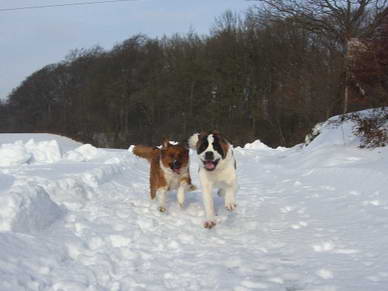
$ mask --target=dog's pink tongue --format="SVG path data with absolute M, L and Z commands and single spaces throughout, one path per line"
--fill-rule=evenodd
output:
M 213 162 L 209 161 L 210 162 L 205 162 L 205 167 L 210 170 L 215 168 L 215 166 Z

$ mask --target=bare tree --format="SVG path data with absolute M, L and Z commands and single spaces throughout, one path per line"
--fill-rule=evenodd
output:
M 344 58 L 345 85 L 344 96 L 344 114 L 348 109 L 349 80 L 350 78 L 349 45 L 354 38 L 370 36 L 380 25 L 388 14 L 388 0 L 255 0 L 264 4 L 261 10 L 274 20 L 278 20 L 291 19 L 297 23 L 301 24 L 305 29 L 309 29 L 313 32 L 327 35 L 330 39 L 334 39 L 339 47 Z

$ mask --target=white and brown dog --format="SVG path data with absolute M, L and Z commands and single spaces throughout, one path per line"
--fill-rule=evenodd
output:
M 191 184 L 191 179 L 189 171 L 189 149 L 179 144 L 172 145 L 167 139 L 164 139 L 161 148 L 141 145 L 136 145 L 133 150 L 133 153 L 138 156 L 147 159 L 150 163 L 150 195 L 151 199 L 155 199 L 156 196 L 159 201 L 159 209 L 162 213 L 166 211 L 166 192 L 172 190 L 177 190 L 177 200 L 180 206 L 183 206 L 185 198 L 185 192 L 196 190 L 195 186 Z
M 203 199 L 206 215 L 206 220 L 204 224 L 204 228 L 211 228 L 216 225 L 214 203 L 212 193 L 214 188 L 218 188 L 218 194 L 225 197 L 225 207 L 230 211 L 234 210 L 236 206 L 235 197 L 237 189 L 236 162 L 233 153 L 232 145 L 217 131 L 207 132 L 197 133 L 191 136 L 188 141 L 190 148 L 196 150 L 200 160 L 199 177 L 202 187 Z

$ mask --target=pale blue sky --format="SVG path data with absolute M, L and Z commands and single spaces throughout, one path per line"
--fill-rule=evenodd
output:
M 14 88 L 30 74 L 48 64 L 61 61 L 74 48 L 89 48 L 95 45 L 99 45 L 106 49 L 110 49 L 114 45 L 136 34 L 141 33 L 154 37 L 179 33 L 186 33 L 191 29 L 200 34 L 207 34 L 214 23 L 214 19 L 219 16 L 228 9 L 237 12 L 243 12 L 254 3 L 246 0 L 197 0 L 193 1 L 179 0 L 135 0 L 131 2 L 123 2 L 78 6 L 0 12 L 0 98 L 4 98 Z M 0 9 L 29 6 L 58 4 L 79 2 L 83 2 L 87 0 L 0 0 Z

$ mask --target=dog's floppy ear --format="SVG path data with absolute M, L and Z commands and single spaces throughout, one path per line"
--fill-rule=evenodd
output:
M 170 146 L 169 139 L 166 137 L 165 136 L 162 140 L 162 148 L 168 148 L 166 147 Z

